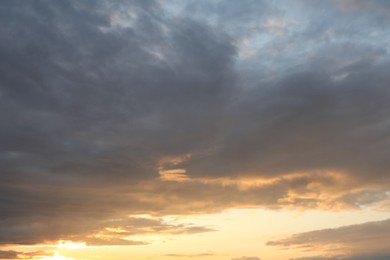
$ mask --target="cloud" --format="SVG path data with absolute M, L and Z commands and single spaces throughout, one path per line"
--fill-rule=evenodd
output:
M 287 248 L 296 247 L 310 253 L 316 253 L 320 251 L 324 252 L 324 256 L 304 258 L 296 258 L 299 259 L 384 259 L 383 257 L 390 256 L 390 254 L 387 242 L 389 238 L 390 220 L 382 220 L 384 221 L 371 222 L 355 225 L 341 227 L 333 229 L 327 229 L 296 234 L 283 239 L 267 242 L 267 246 L 275 246 Z
M 28 252 L 22 252 L 11 250 L 0 250 L 0 259 L 35 259 L 38 257 L 48 256 L 52 256 L 54 254 L 53 252 L 43 251 L 43 250 Z
M 357 73 L 358 69 L 351 71 L 349 77 L 340 82 L 334 82 L 329 76 L 312 71 L 294 74 L 283 79 L 270 88 L 260 88 L 253 92 L 248 93 L 249 97 L 238 109 L 237 125 L 242 127 L 232 128 L 225 141 L 215 153 L 206 157 L 195 158 L 178 166 L 186 168 L 189 175 L 206 175 L 211 173 L 215 175 L 232 175 L 236 174 L 259 175 L 272 175 L 289 172 L 314 171 L 318 169 L 337 169 L 349 172 L 355 175 L 364 176 L 369 172 L 376 176 L 383 174 L 388 167 L 383 152 L 389 147 L 381 147 L 383 133 L 387 127 L 387 119 L 384 113 L 387 109 L 386 101 L 390 94 L 385 86 L 389 79 L 385 74 L 375 75 L 370 73 L 363 75 Z M 262 120 L 252 121 L 257 114 Z M 366 102 L 375 99 L 375 104 Z M 375 150 L 375 146 L 381 146 L 379 150 Z
M 355 255 L 351 257 L 345 256 L 332 256 L 334 257 L 319 256 L 307 257 L 293 258 L 290 260 L 356 260 L 354 259 L 359 260 L 369 259 L 376 260 L 385 260 L 389 258 L 390 256 L 390 254 L 370 254 L 368 255 Z
M 2 10 L 8 14 L 1 17 L 6 29 L 1 35 L 1 73 L 4 77 L 1 83 L 1 100 L 2 120 L 0 130 L 1 149 L 0 154 L 2 171 L 1 178 L 2 211 L 0 215 L 1 243 L 30 244 L 88 234 L 105 227 L 100 225 L 110 219 L 138 212 L 145 194 L 137 194 L 136 201 L 130 191 L 135 188 L 139 191 L 143 188 L 142 180 L 158 177 L 158 161 L 165 156 L 176 156 L 188 151 L 203 150 L 212 142 L 216 133 L 224 124 L 220 120 L 221 108 L 230 98 L 234 83 L 234 73 L 231 67 L 236 50 L 223 33 L 215 32 L 200 23 L 185 19 L 163 19 L 157 15 L 161 10 L 157 3 L 132 2 L 112 4 L 108 1 L 89 3 L 37 1 L 25 4 L 10 1 L 2 3 Z M 135 15 L 123 12 L 123 8 L 134 10 Z M 191 232 L 201 231 L 192 227 Z M 202 115 L 209 114 L 205 121 Z M 175 232 L 182 233 L 178 227 Z
M 340 8 L 341 10 L 346 11 L 354 11 L 371 12 L 373 12 L 371 11 L 383 13 L 381 14 L 387 16 L 389 15 L 390 7 L 389 3 L 386 1 L 381 0 L 363 1 L 359 0 L 355 1 L 347 0 L 343 0 L 345 1 L 335 1 L 336 6 Z
M 235 2 L 236 1 L 213 1 L 213 2 L 201 0 L 202 1 L 188 1 L 182 8 L 183 14 L 191 16 L 194 19 L 203 20 L 208 24 L 220 28 L 236 37 L 246 37 L 251 33 L 258 32 L 261 28 L 259 25 L 261 21 L 274 14 L 278 13 L 278 10 L 269 3 L 270 2 L 260 0 L 256 1 L 250 0 L 245 0 L 241 2 L 239 8 Z
M 328 12 L 318 11 L 308 0 L 296 5 L 299 15 L 289 12 L 289 3 L 277 7 L 266 1 L 245 1 L 239 5 L 234 1 L 194 1 L 183 4 L 172 2 L 167 6 L 157 1 L 123 1 L 69 2 L 40 1 L 26 2 L 2 1 L 0 5 L 2 29 L 0 35 L 0 156 L 0 244 L 19 244 L 28 245 L 51 242 L 62 239 L 86 242 L 92 245 L 141 244 L 145 242 L 131 239 L 132 235 L 161 233 L 173 235 L 212 231 L 212 228 L 163 222 L 163 214 L 209 213 L 233 207 L 300 208 L 334 209 L 353 208 L 388 200 L 390 142 L 388 138 L 390 105 L 388 44 L 383 36 L 388 34 L 387 26 L 379 26 L 377 19 L 370 15 L 340 15 L 341 9 L 332 3 L 321 3 Z M 149 214 L 156 217 L 152 221 L 130 217 L 139 214 Z M 254 54 L 247 57 L 240 55 L 243 48 L 255 49 Z M 282 36 L 265 27 L 283 30 Z M 361 36 L 373 32 L 369 39 Z
M 17 258 L 18 254 L 18 252 L 10 250 L 6 250 L 8 251 L 0 251 L 0 259 L 13 259 Z
M 148 244 L 147 242 L 130 240 L 126 239 L 119 238 L 113 237 L 102 238 L 96 237 L 87 238 L 83 237 L 82 239 L 86 244 L 88 246 L 123 246 L 140 245 L 144 245 Z
M 231 259 L 233 260 L 260 260 L 260 258 L 256 257 L 250 257 L 242 256 L 244 257 L 236 258 Z
M 29 217 L 16 219 L 13 221 L 2 222 L 8 225 L 0 227 L 1 233 L 0 240 L 2 244 L 9 244 L 30 245 L 40 243 L 44 244 L 51 243 L 61 240 L 77 242 L 83 242 L 89 246 L 120 245 L 140 245 L 147 244 L 147 242 L 129 239 L 129 237 L 134 236 L 153 234 L 168 235 L 187 234 L 191 234 L 215 231 L 214 229 L 208 227 L 196 226 L 189 224 L 180 224 L 168 223 L 162 219 L 156 218 L 143 218 L 133 217 L 111 220 L 107 220 L 108 215 L 96 217 L 96 211 L 91 216 L 80 214 L 72 214 L 65 212 L 64 216 L 60 217 L 48 216 L 50 217 L 33 218 Z M 68 216 L 74 218 L 71 227 L 67 220 Z M 23 226 L 19 223 L 24 220 L 27 224 Z

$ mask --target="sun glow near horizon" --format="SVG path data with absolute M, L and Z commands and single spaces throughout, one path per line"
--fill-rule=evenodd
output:
M 92 255 L 99 255 L 100 258 L 109 260 L 114 259 L 122 260 L 133 259 L 151 259 L 168 260 L 178 256 L 209 260 L 234 259 L 246 254 L 255 257 L 262 257 L 266 259 L 275 259 L 282 260 L 287 259 L 293 254 L 304 254 L 298 248 L 289 248 L 289 250 L 282 250 L 278 247 L 267 245 L 268 241 L 274 240 L 289 234 L 293 234 L 300 231 L 305 232 L 318 229 L 335 228 L 350 224 L 359 224 L 368 221 L 379 221 L 390 217 L 388 213 L 367 209 L 360 211 L 338 212 L 282 210 L 277 211 L 260 209 L 233 209 L 218 213 L 188 216 L 176 216 L 166 217 L 165 221 L 179 225 L 184 225 L 191 223 L 195 226 L 205 226 L 214 231 L 189 235 L 190 234 L 158 234 L 138 235 L 130 238 L 135 240 L 146 241 L 145 245 L 113 246 L 89 246 L 84 243 L 63 240 L 58 242 L 56 254 L 39 259 L 44 260 L 64 260 L 91 259 Z M 256 243 L 235 243 L 237 237 L 243 240 L 256 241 Z M 196 249 L 192 246 L 196 244 Z M 226 244 L 230 245 L 227 249 Z
M 57 252 L 56 252 L 54 256 L 46 257 L 40 259 L 43 260 L 76 260 L 73 258 L 65 257 L 59 254 L 61 253 Z
M 69 249 L 81 249 L 87 247 L 86 243 L 84 242 L 76 242 L 64 240 L 60 240 L 58 243 L 57 248 L 60 249 L 66 248 Z

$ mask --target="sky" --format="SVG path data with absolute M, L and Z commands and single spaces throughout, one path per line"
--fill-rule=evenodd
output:
M 143 0 L 99 0 L 93 1 L 1 0 L 0 9 L 0 259 L 83 260 L 168 260 L 172 259 L 243 260 L 390 260 L 390 0 Z

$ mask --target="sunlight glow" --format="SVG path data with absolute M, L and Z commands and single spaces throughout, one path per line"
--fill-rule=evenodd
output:
M 69 258 L 62 256 L 57 252 L 56 253 L 54 256 L 49 257 L 45 257 L 40 260 L 74 260 L 73 258 Z
M 74 242 L 70 241 L 65 241 L 61 240 L 61 242 L 60 240 L 57 247 L 60 249 L 66 248 L 69 249 L 81 249 L 86 247 L 86 243 L 85 242 L 79 243 Z

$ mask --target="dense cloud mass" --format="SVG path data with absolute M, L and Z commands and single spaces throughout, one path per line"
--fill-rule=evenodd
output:
M 30 245 L 61 240 L 83 241 L 90 245 L 138 245 L 146 242 L 127 239 L 133 235 L 154 233 L 183 234 L 214 231 L 208 227 L 167 223 L 161 218 L 165 214 L 209 213 L 229 208 L 248 207 L 322 209 L 358 208 L 362 206 L 388 202 L 389 193 L 390 115 L 389 7 L 388 1 L 300 1 L 277 4 L 270 1 L 102 1 L 16 1 L 0 1 L 0 168 L 0 244 Z M 4 259 L 17 257 L 17 251 L 0 251 Z M 299 235 L 290 240 L 283 240 L 275 244 L 295 243 L 307 235 Z M 139 218 L 136 214 L 150 214 L 152 219 Z

